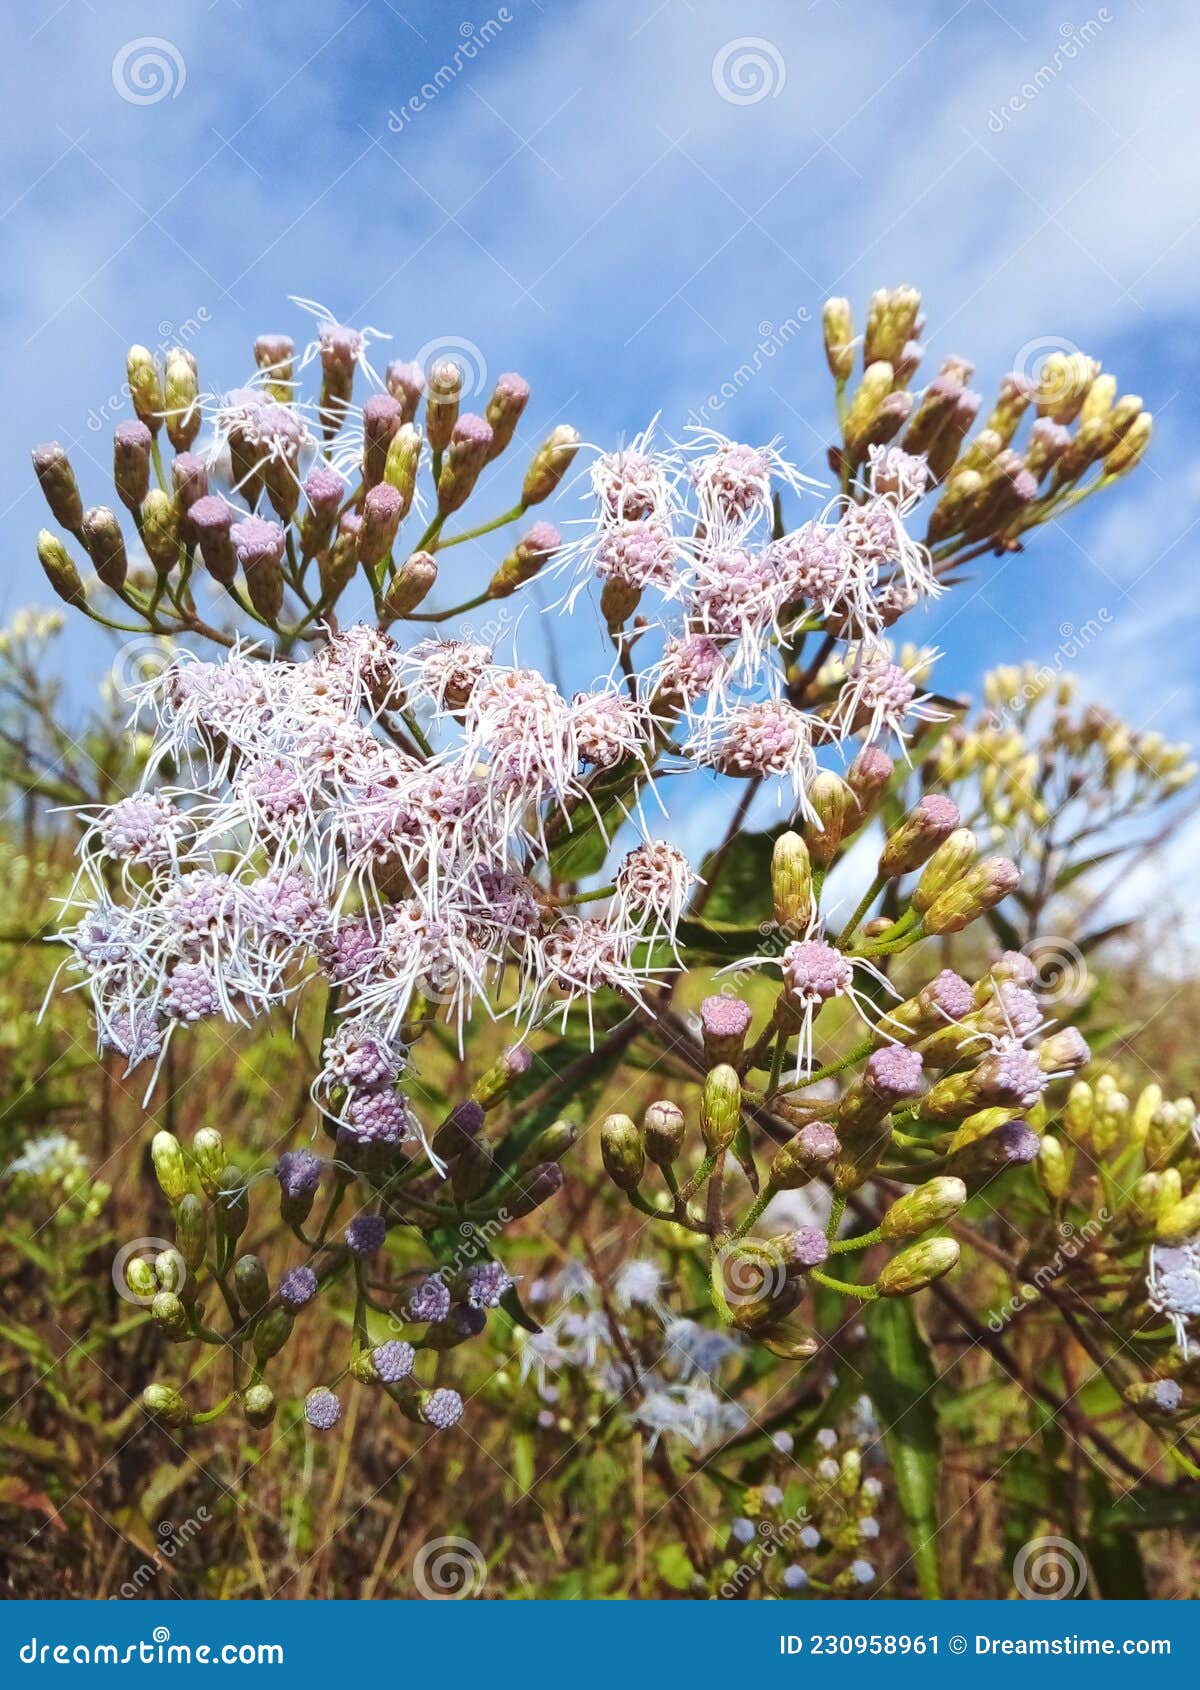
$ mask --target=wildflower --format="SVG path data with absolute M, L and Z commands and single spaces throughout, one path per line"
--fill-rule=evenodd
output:
M 431 1276 L 418 1284 L 407 1301 L 407 1318 L 415 1323 L 440 1321 L 446 1318 L 451 1306 L 450 1292 L 442 1280 Z
M 360 1214 L 353 1219 L 346 1228 L 345 1237 L 346 1244 L 353 1254 L 359 1257 L 366 1258 L 376 1253 L 385 1243 L 387 1232 L 387 1221 L 382 1215 Z
M 412 1345 L 402 1340 L 390 1340 L 373 1349 L 371 1353 L 373 1364 L 380 1380 L 385 1384 L 396 1384 L 412 1375 L 415 1360 L 415 1352 Z
M 1177 1245 L 1155 1244 L 1150 1248 L 1146 1281 L 1148 1298 L 1152 1307 L 1169 1321 L 1175 1332 L 1176 1342 L 1185 1360 L 1190 1356 L 1191 1322 L 1200 1318 L 1200 1234 Z
M 287 1270 L 282 1276 L 279 1282 L 279 1296 L 282 1303 L 291 1310 L 298 1310 L 308 1304 L 317 1295 L 318 1285 L 316 1274 L 311 1268 L 301 1265 Z
M 337 1396 L 326 1387 L 316 1387 L 307 1394 L 304 1405 L 305 1418 L 309 1425 L 319 1431 L 330 1431 L 341 1418 L 341 1404 Z

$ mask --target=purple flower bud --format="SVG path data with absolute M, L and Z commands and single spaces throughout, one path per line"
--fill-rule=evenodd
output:
M 730 1063 L 736 1065 L 743 1051 L 745 1038 L 753 1016 L 752 1008 L 741 998 L 717 994 L 704 998 L 700 1009 L 703 1043 L 706 1056 L 710 1063 Z
M 492 441 L 488 451 L 489 461 L 500 455 L 510 442 L 530 396 L 530 385 L 517 373 L 503 373 L 497 379 L 496 385 L 487 407 L 487 420 L 492 430 Z
M 138 511 L 149 489 L 151 453 L 153 437 L 149 428 L 139 420 L 130 420 L 120 423 L 114 432 L 114 484 L 121 500 L 131 511 Z
M 879 861 L 879 873 L 889 878 L 896 878 L 919 868 L 931 857 L 938 846 L 959 827 L 961 813 L 951 799 L 933 792 L 923 797 L 888 837 Z
M 189 509 L 188 516 L 189 525 L 196 538 L 205 567 L 215 580 L 227 586 L 235 579 L 237 568 L 237 556 L 231 536 L 232 524 L 232 511 L 224 499 L 216 495 L 206 495 L 195 502 Z
M 408 423 L 412 422 L 425 389 L 425 376 L 419 364 L 397 360 L 388 364 L 385 374 L 385 383 L 389 393 L 401 406 L 401 422 Z
M 326 1387 L 316 1387 L 308 1393 L 305 1400 L 304 1411 L 308 1424 L 318 1431 L 330 1431 L 340 1420 L 342 1410 L 338 1397 Z
M 877 1097 L 891 1105 L 918 1093 L 921 1087 L 923 1063 L 920 1053 L 903 1045 L 890 1045 L 875 1051 L 868 1059 L 865 1071 L 865 1083 Z
M 878 802 L 892 777 L 894 766 L 892 759 L 878 747 L 868 744 L 856 757 L 847 774 L 847 782 L 857 801 L 861 812 L 864 816 L 870 813 Z
M 237 559 L 243 570 L 248 591 L 255 610 L 269 622 L 275 622 L 282 607 L 283 597 L 283 579 L 281 566 L 285 545 L 285 531 L 279 523 L 251 515 L 234 524 L 230 532 Z
M 177 503 L 181 512 L 186 516 L 196 502 L 208 495 L 208 468 L 203 458 L 191 452 L 179 452 L 171 463 L 171 477 Z M 190 532 L 190 525 L 184 522 L 185 534 Z
M 506 1207 L 514 1219 L 531 1213 L 555 1195 L 561 1189 L 565 1176 L 559 1163 L 540 1163 L 524 1176 L 520 1184 L 506 1200 Z
M 364 1258 L 375 1254 L 385 1243 L 387 1232 L 387 1222 L 383 1216 L 374 1214 L 362 1214 L 354 1218 L 347 1227 L 345 1233 L 346 1244 L 353 1254 Z
M 391 394 L 381 393 L 372 396 L 363 407 L 364 452 L 363 469 L 364 484 L 368 489 L 378 484 L 383 478 L 389 448 L 392 438 L 404 420 L 402 406 Z
M 972 990 L 968 982 L 951 969 L 944 969 L 924 989 L 921 995 L 927 997 L 930 1007 L 934 1008 L 951 1021 L 959 1021 L 970 1012 L 974 1005 Z
M 451 1389 L 440 1388 L 431 1392 L 423 1394 L 420 1403 L 421 1418 L 434 1429 L 445 1430 L 456 1424 L 463 1414 L 463 1402 L 459 1393 Z
M 284 1152 L 279 1158 L 275 1168 L 275 1175 L 285 1196 L 293 1199 L 313 1195 L 318 1188 L 324 1165 L 312 1152 L 305 1149 Z
M 80 529 L 83 518 L 82 500 L 68 456 L 62 446 L 56 441 L 34 447 L 32 455 L 35 473 L 52 514 L 63 527 L 73 531 Z
M 485 1119 L 485 1112 L 481 1104 L 472 1099 L 467 1099 L 454 1107 L 435 1133 L 432 1146 L 436 1155 L 444 1159 L 452 1159 L 466 1150 L 469 1143 L 477 1138 L 483 1127 Z
M 458 418 L 453 427 L 438 483 L 438 511 L 444 515 L 457 511 L 467 500 L 489 455 L 493 440 L 492 429 L 483 418 L 468 413 Z
M 288 1308 L 295 1311 L 304 1307 L 314 1298 L 318 1290 L 318 1281 L 315 1272 L 308 1266 L 300 1265 L 285 1271 L 279 1282 L 279 1299 Z
M 407 1319 L 413 1322 L 437 1322 L 446 1318 L 451 1304 L 450 1292 L 444 1282 L 436 1276 L 429 1276 L 414 1289 L 409 1298 L 406 1311 Z
M 503 1052 L 503 1061 L 511 1078 L 519 1078 L 528 1073 L 532 1065 L 532 1055 L 527 1046 L 520 1044 L 506 1046 Z
M 412 1375 L 415 1359 L 415 1352 L 412 1345 L 402 1340 L 390 1340 L 372 1350 L 372 1359 L 379 1378 L 384 1384 L 394 1384 Z
M 514 1282 L 499 1262 L 489 1261 L 471 1267 L 467 1274 L 467 1300 L 470 1307 L 477 1309 L 496 1308 Z
M 390 554 L 404 511 L 403 495 L 391 483 L 381 482 L 366 493 L 363 504 L 362 525 L 359 535 L 359 559 L 366 567 L 374 569 Z
M 823 1230 L 816 1226 L 805 1226 L 773 1240 L 787 1267 L 803 1271 L 819 1266 L 829 1254 L 829 1242 Z

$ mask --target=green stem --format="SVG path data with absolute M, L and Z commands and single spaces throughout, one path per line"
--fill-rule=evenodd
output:
M 475 528 L 454 535 L 448 538 L 439 540 L 438 549 L 442 550 L 488 534 L 520 518 L 525 512 L 526 508 L 525 504 L 517 503 L 512 509 L 500 516 Z
M 874 1301 L 880 1295 L 874 1286 L 863 1286 L 837 1279 L 816 1269 L 811 1269 L 811 1276 L 813 1280 L 834 1291 L 864 1301 Z
M 877 874 L 835 942 L 839 948 L 844 950 L 860 924 L 887 883 L 887 877 Z

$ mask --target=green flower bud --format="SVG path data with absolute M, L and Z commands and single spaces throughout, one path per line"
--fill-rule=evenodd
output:
M 422 446 L 421 436 L 411 422 L 400 426 L 390 441 L 384 471 L 384 480 L 399 491 L 402 496 L 401 519 L 408 514 L 414 494 Z
M 332 603 L 356 575 L 358 564 L 357 542 L 358 538 L 357 519 L 343 523 L 328 548 L 320 551 L 318 557 L 318 574 L 322 598 Z M 392 615 L 401 613 L 395 610 Z
M 922 866 L 958 827 L 960 818 L 957 806 L 949 799 L 934 793 L 925 796 L 908 812 L 897 828 L 889 834 L 879 861 L 878 873 L 887 878 L 897 878 Z
M 294 343 L 289 336 L 278 334 L 264 334 L 257 337 L 254 344 L 254 355 L 257 368 L 270 374 L 271 379 L 266 385 L 266 390 L 277 403 L 286 404 L 291 400 L 294 368 Z
M 894 364 L 899 361 L 915 332 L 920 308 L 920 293 L 910 286 L 890 290 L 880 289 L 873 294 L 870 302 L 864 342 L 864 360 L 868 365 L 877 360 L 885 360 Z
M 925 932 L 935 935 L 955 933 L 963 930 L 1014 891 L 1019 884 L 1020 876 L 1015 864 L 1003 857 L 991 857 L 977 864 L 956 883 L 940 894 L 923 914 Z
M 197 1130 L 193 1139 L 193 1155 L 202 1188 L 210 1200 L 216 1197 L 221 1184 L 221 1177 L 225 1164 L 224 1148 L 220 1133 L 214 1128 L 204 1127 Z
M 960 1179 L 949 1176 L 940 1176 L 931 1179 L 896 1200 L 884 1215 L 880 1224 L 884 1239 L 893 1242 L 916 1237 L 932 1227 L 946 1223 L 961 1209 L 967 1198 L 966 1186 Z
M 579 1130 L 575 1122 L 562 1118 L 548 1126 L 526 1149 L 519 1158 L 516 1165 L 518 1172 L 525 1172 L 542 1162 L 559 1162 L 577 1142 Z
M 241 1307 L 250 1315 L 261 1310 L 269 1300 L 270 1292 L 269 1280 L 264 1265 L 256 1255 L 246 1254 L 239 1258 L 234 1267 L 234 1284 Z
M 249 1217 L 249 1197 L 244 1174 L 235 1164 L 229 1163 L 221 1170 L 217 1192 L 214 1198 L 215 1219 L 218 1229 L 229 1238 L 237 1238 L 247 1225 Z
M 1192 1120 L 1186 1112 L 1178 1111 L 1168 1104 L 1156 1109 L 1151 1118 L 1144 1137 L 1144 1151 L 1147 1168 L 1159 1168 L 1167 1166 L 1190 1136 L 1192 1129 Z
M 86 595 L 79 572 L 63 544 L 51 531 L 42 529 L 37 536 L 37 556 L 49 583 L 57 595 L 71 606 L 78 608 L 86 604 Z
M 150 1260 L 144 1257 L 133 1257 L 125 1265 L 125 1278 L 127 1286 L 137 1300 L 146 1303 L 151 1302 L 160 1289 L 154 1265 Z
M 169 1291 L 160 1291 L 154 1298 L 151 1305 L 151 1313 L 155 1322 L 168 1338 L 175 1340 L 182 1338 L 188 1333 L 189 1323 L 186 1308 L 176 1293 Z
M 186 1283 L 188 1278 L 187 1265 L 180 1251 L 172 1246 L 156 1254 L 154 1268 L 157 1284 L 162 1290 L 179 1294 Z
M 557 488 L 579 449 L 579 436 L 574 428 L 560 424 L 537 450 L 524 480 L 521 500 L 522 506 L 527 507 L 543 502 Z
M 649 1104 L 643 1115 L 642 1130 L 646 1151 L 652 1161 L 663 1168 L 673 1164 L 681 1153 L 685 1137 L 686 1124 L 683 1111 L 670 1100 L 658 1100 Z
M 609 1116 L 603 1122 L 601 1130 L 601 1149 L 604 1166 L 610 1177 L 619 1189 L 628 1192 L 635 1191 L 643 1176 L 645 1164 L 645 1152 L 641 1137 L 633 1120 L 628 1115 L 616 1113 Z
M 554 554 L 560 542 L 559 533 L 548 524 L 541 523 L 534 526 L 507 555 L 492 578 L 488 591 L 491 599 L 507 597 L 534 578 Z
M 207 1245 L 207 1218 L 203 1203 L 195 1194 L 188 1192 L 180 1199 L 175 1215 L 176 1243 L 189 1269 L 195 1271 L 204 1263 Z
M 608 631 L 613 633 L 622 628 L 639 606 L 642 596 L 642 588 L 614 577 L 605 579 L 600 598 L 600 609 Z
M 82 501 L 71 464 L 65 451 L 57 441 L 35 447 L 32 456 L 36 476 L 52 515 L 61 526 L 72 531 L 79 531 L 83 518 Z
M 1144 1381 L 1135 1381 L 1126 1386 L 1123 1394 L 1125 1402 L 1140 1412 L 1153 1416 L 1171 1417 L 1178 1413 L 1183 1404 L 1183 1391 L 1175 1379 L 1157 1379 Z
M 737 1131 L 740 1119 L 741 1085 L 736 1070 L 728 1064 L 719 1064 L 706 1074 L 701 1099 L 701 1130 L 706 1148 L 710 1153 L 727 1148 Z
M 290 1338 L 294 1323 L 293 1315 L 286 1308 L 276 1305 L 260 1317 L 254 1326 L 253 1341 L 255 1353 L 260 1361 L 265 1361 L 279 1352 Z
M 1036 1168 L 1038 1180 L 1046 1196 L 1052 1204 L 1060 1203 L 1065 1196 L 1069 1186 L 1074 1155 L 1069 1157 L 1058 1139 L 1046 1133 L 1040 1140 Z
M 266 1383 L 260 1382 L 247 1387 L 242 1400 L 243 1411 L 248 1424 L 252 1427 L 261 1429 L 272 1423 L 276 1412 L 276 1401 L 273 1391 Z
M 1152 432 L 1152 414 L 1143 410 L 1104 460 L 1103 469 L 1105 475 L 1119 475 L 1127 473 L 1138 463 L 1148 447 Z
M 127 380 L 134 410 L 139 420 L 156 435 L 162 423 L 165 400 L 156 360 L 147 347 L 135 344 L 129 348 L 126 367 Z
M 123 534 L 118 519 L 108 507 L 94 507 L 84 513 L 82 524 L 84 541 L 98 578 L 112 590 L 117 591 L 123 586 L 127 575 L 128 563 Z
M 798 1130 L 795 1135 L 777 1150 L 770 1166 L 770 1183 L 779 1190 L 799 1189 L 829 1165 L 841 1152 L 841 1144 L 832 1126 L 823 1122 L 810 1122 Z
M 1155 1225 L 1155 1236 L 1158 1241 L 1169 1244 L 1179 1244 L 1193 1236 L 1200 1228 L 1200 1188 L 1196 1188 L 1186 1197 L 1159 1212 Z
M 852 313 L 849 301 L 845 298 L 835 297 L 827 300 L 823 308 L 823 330 L 825 353 L 830 372 L 839 384 L 844 384 L 852 374 L 854 363 L 854 338 Z
M 453 360 L 440 360 L 429 370 L 426 400 L 426 435 L 433 451 L 441 453 L 448 444 L 459 414 L 463 383 L 462 371 Z
M 853 818 L 857 810 L 857 802 L 847 782 L 832 772 L 822 770 L 815 777 L 808 790 L 809 802 L 817 820 L 805 820 L 804 836 L 812 863 L 820 868 L 828 868 L 834 861 L 844 837 L 848 820 Z
M 1139 1143 L 1145 1143 L 1153 1118 L 1163 1101 L 1163 1090 L 1158 1084 L 1153 1082 L 1142 1089 L 1136 1102 L 1130 1122 L 1130 1134 L 1133 1141 Z
M 1162 1177 L 1160 1173 L 1151 1172 L 1141 1175 L 1130 1190 L 1126 1208 L 1133 1223 L 1140 1228 L 1152 1225 L 1158 1214 L 1162 1189 Z M 1173 1207 L 1174 1197 L 1168 1207 Z
M 959 1244 L 953 1239 L 940 1237 L 910 1245 L 885 1264 L 876 1282 L 876 1288 L 881 1296 L 887 1297 L 911 1295 L 952 1270 L 959 1260 Z
M 174 1134 L 161 1129 L 154 1135 L 151 1145 L 151 1156 L 160 1188 L 170 1204 L 177 1205 L 188 1191 L 190 1182 L 182 1148 Z
M 168 571 L 178 562 L 179 528 L 176 507 L 170 495 L 158 488 L 151 488 L 142 502 L 140 514 L 142 538 L 148 556 L 160 572 Z
M 190 1414 L 180 1393 L 172 1386 L 160 1383 L 151 1383 L 144 1388 L 141 1399 L 144 1410 L 170 1427 L 182 1427 L 190 1421 Z
M 181 346 L 168 350 L 165 362 L 164 396 L 166 416 L 165 421 L 166 431 L 172 447 L 178 452 L 189 450 L 200 430 L 202 420 L 198 397 L 197 365 L 194 356 Z
M 361 1383 L 378 1385 L 380 1381 L 378 1371 L 373 1358 L 373 1353 L 369 1348 L 358 1352 L 351 1360 L 349 1367 L 350 1374 Z
M 937 848 L 926 865 L 911 898 L 912 907 L 920 914 L 924 914 L 940 895 L 956 884 L 976 860 L 977 844 L 975 835 L 969 828 L 956 828 Z
M 843 426 L 843 436 L 846 449 L 853 457 L 865 451 L 870 432 L 881 406 L 892 391 L 895 373 L 892 364 L 885 360 L 878 360 L 867 365 L 860 383 L 851 398 L 847 408 Z
M 853 1498 L 860 1488 L 862 1477 L 862 1458 L 860 1450 L 851 1447 L 842 1454 L 838 1484 L 838 1489 L 845 1498 Z
M 775 918 L 778 925 L 787 932 L 802 932 L 807 928 L 813 914 L 813 877 L 809 850 L 804 840 L 798 833 L 787 831 L 779 836 L 773 847 L 771 866 L 771 886 Z

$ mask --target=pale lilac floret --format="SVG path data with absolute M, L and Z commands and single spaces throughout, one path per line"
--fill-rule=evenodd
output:
M 388 1340 L 374 1349 L 371 1353 L 376 1372 L 383 1384 L 395 1384 L 409 1377 L 413 1371 L 415 1360 L 415 1352 L 412 1345 L 403 1340 Z
M 976 1080 L 981 1098 L 989 1104 L 1030 1109 L 1039 1099 L 1047 1084 L 1047 1077 L 1041 1072 L 1036 1055 L 1017 1043 L 1005 1041 L 980 1063 L 976 1071 Z
M 296 1200 L 312 1194 L 318 1189 L 324 1165 L 313 1153 L 305 1149 L 284 1152 L 278 1159 L 275 1171 L 283 1196 Z
M 144 792 L 120 800 L 105 813 L 98 826 L 98 831 L 105 850 L 110 856 L 149 866 L 161 866 L 173 860 L 179 838 L 186 821 L 170 798 L 159 792 Z
M 222 1004 L 217 983 L 209 967 L 203 963 L 182 961 L 174 967 L 169 977 L 163 1003 L 164 1012 L 175 1021 L 190 1023 L 221 1014 Z
M 361 1142 L 377 1142 L 396 1144 L 413 1135 L 413 1122 L 411 1112 L 406 1100 L 389 1090 L 367 1093 L 354 1093 L 347 1103 L 342 1124 L 351 1137 Z
M 503 1297 L 514 1283 L 512 1279 L 498 1262 L 489 1261 L 470 1267 L 467 1273 L 467 1302 L 470 1307 L 476 1309 L 489 1309 L 498 1307 Z
M 326 1387 L 316 1387 L 306 1395 L 304 1407 L 305 1418 L 310 1426 L 319 1431 L 330 1431 L 341 1418 L 341 1404 L 337 1396 Z
M 1166 1317 L 1174 1328 L 1176 1342 L 1185 1360 L 1190 1357 L 1193 1334 L 1192 1323 L 1200 1318 L 1200 1234 L 1177 1245 L 1154 1244 L 1150 1249 L 1146 1285 L 1150 1305 Z
M 437 1430 L 446 1430 L 456 1424 L 462 1416 L 464 1404 L 461 1395 L 453 1389 L 439 1388 L 428 1394 L 422 1405 L 422 1416 L 428 1425 Z
M 932 1004 L 951 1022 L 960 1021 L 974 1009 L 974 999 L 971 986 L 964 978 L 952 970 L 944 969 L 927 986 L 926 991 Z
M 318 1281 L 315 1272 L 307 1266 L 299 1265 L 285 1271 L 279 1282 L 279 1297 L 284 1306 L 293 1311 L 298 1311 L 312 1301 L 318 1290 Z
M 889 1045 L 873 1052 L 866 1063 L 865 1080 L 868 1087 L 877 1097 L 893 1103 L 916 1095 L 922 1085 L 923 1059 L 918 1051 L 903 1045 Z
M 283 557 L 285 538 L 284 530 L 279 523 L 250 515 L 232 526 L 231 533 L 238 561 L 245 568 L 252 568 L 259 564 L 278 564 Z
M 707 1036 L 719 1039 L 741 1038 L 745 1035 L 753 1018 L 753 1012 L 749 1004 L 737 997 L 715 994 L 703 999 L 700 1010 L 702 1025 Z
M 852 982 L 852 966 L 845 956 L 825 939 L 812 938 L 794 942 L 785 949 L 782 959 L 782 970 L 785 985 L 792 996 L 803 1005 L 819 1005 L 848 991 Z
M 431 1275 L 415 1287 L 408 1300 L 406 1311 L 409 1321 L 437 1323 L 446 1318 L 451 1306 L 450 1292 L 443 1280 Z
M 354 1255 L 363 1258 L 371 1257 L 383 1246 L 387 1235 L 387 1221 L 383 1216 L 374 1214 L 361 1214 L 353 1218 L 345 1230 L 345 1243 Z

